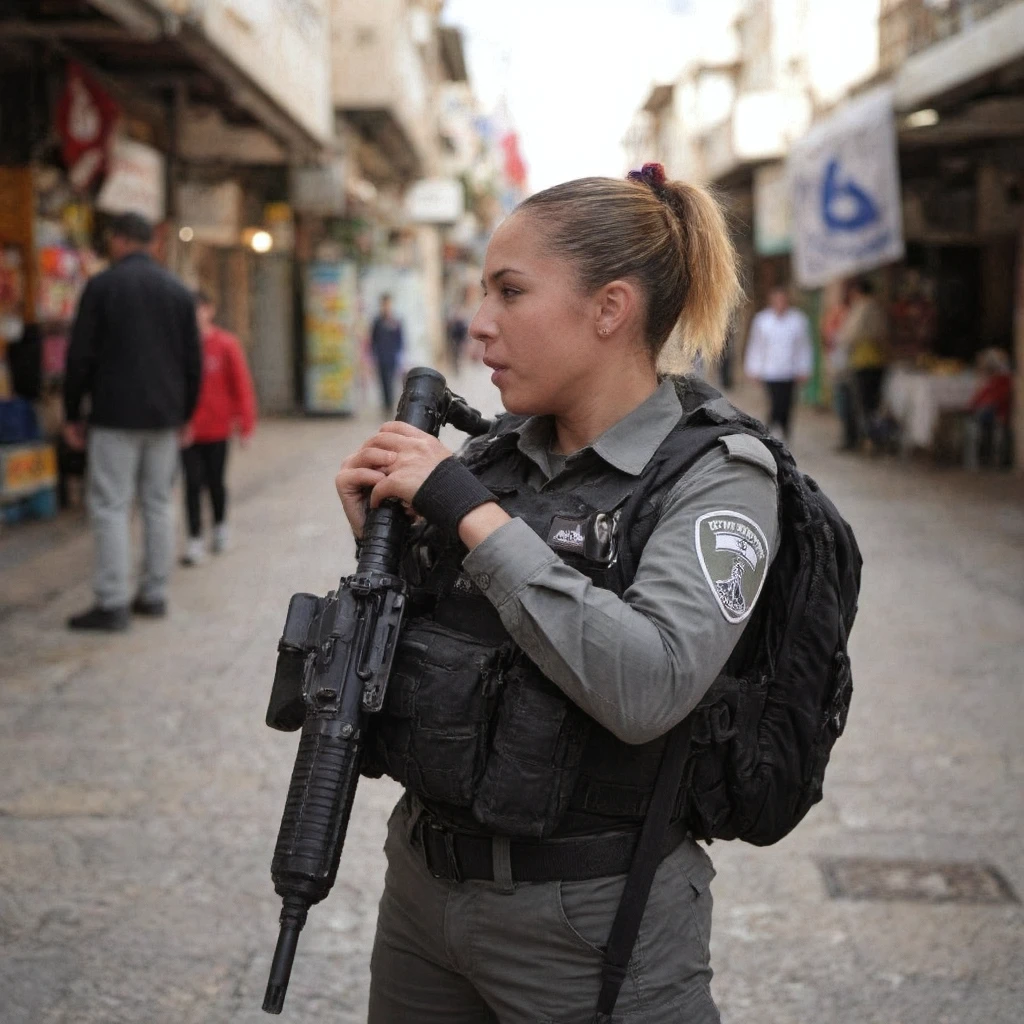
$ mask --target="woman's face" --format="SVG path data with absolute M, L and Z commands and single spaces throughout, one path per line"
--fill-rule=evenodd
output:
M 568 410 L 586 391 L 586 377 L 598 356 L 597 326 L 598 304 L 580 292 L 571 264 L 541 252 L 535 218 L 529 213 L 516 213 L 497 229 L 488 247 L 483 276 L 484 298 L 470 325 L 468 332 L 485 346 L 484 363 L 493 370 L 492 381 L 498 387 L 506 410 L 519 414 L 555 414 Z

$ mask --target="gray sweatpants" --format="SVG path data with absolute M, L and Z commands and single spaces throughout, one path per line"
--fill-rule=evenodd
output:
M 369 1024 L 591 1024 L 595 1016 L 602 953 L 621 894 L 625 875 L 585 881 L 511 884 L 477 881 L 451 882 L 431 877 L 418 846 L 414 804 L 404 797 L 391 816 L 385 848 L 388 864 L 371 964 Z M 708 856 L 697 844 L 687 840 L 660 864 L 613 1021 L 640 1024 L 718 1024 L 720 1017 L 710 994 L 709 949 L 712 903 L 709 886 L 714 873 Z
M 95 537 L 95 565 L 93 583 L 97 606 L 106 609 L 127 606 L 131 600 L 130 517 L 136 493 L 141 505 L 144 530 L 144 555 L 138 595 L 149 601 L 165 600 L 174 547 L 174 516 L 171 494 L 178 463 L 178 432 L 174 430 L 134 430 L 91 427 L 88 434 L 88 471 L 87 506 Z

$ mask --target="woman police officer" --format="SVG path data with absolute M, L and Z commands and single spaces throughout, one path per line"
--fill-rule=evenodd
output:
M 456 458 L 437 439 L 401 422 L 387 423 L 341 466 L 335 485 L 358 538 L 366 500 L 399 499 L 419 513 L 403 571 L 411 585 L 411 608 L 384 709 L 367 744 L 367 773 L 389 773 L 407 787 L 389 822 L 388 867 L 371 964 L 370 1022 L 573 1022 L 594 1020 L 602 956 L 667 733 L 693 709 L 737 647 L 778 541 L 775 462 L 760 441 L 737 431 L 688 464 L 676 457 L 691 408 L 684 385 L 658 375 L 656 361 L 677 324 L 686 354 L 714 360 L 739 291 L 733 252 L 719 206 L 700 188 L 665 180 L 661 165 L 647 165 L 624 181 L 589 177 L 529 197 L 494 233 L 485 259 L 483 301 L 470 326 L 510 415 Z M 679 822 L 670 831 L 613 1020 L 717 1022 L 710 990 L 711 861 Z

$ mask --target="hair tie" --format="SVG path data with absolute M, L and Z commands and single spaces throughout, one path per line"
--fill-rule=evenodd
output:
M 664 167 L 661 163 L 651 162 L 643 164 L 641 171 L 631 170 L 627 175 L 627 179 L 645 184 L 660 198 L 664 190 L 666 182 L 666 175 Z

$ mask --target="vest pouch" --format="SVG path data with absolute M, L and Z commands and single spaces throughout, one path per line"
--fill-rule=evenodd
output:
M 501 649 L 427 619 L 409 621 L 398 644 L 383 710 L 372 719 L 364 775 L 387 774 L 422 798 L 469 809 L 484 769 L 490 720 L 496 703 Z
M 490 754 L 472 806 L 473 816 L 483 825 L 503 835 L 538 838 L 549 836 L 563 817 L 578 779 L 584 749 L 591 729 L 591 720 L 531 663 L 522 658 L 507 670 L 498 708 Z

